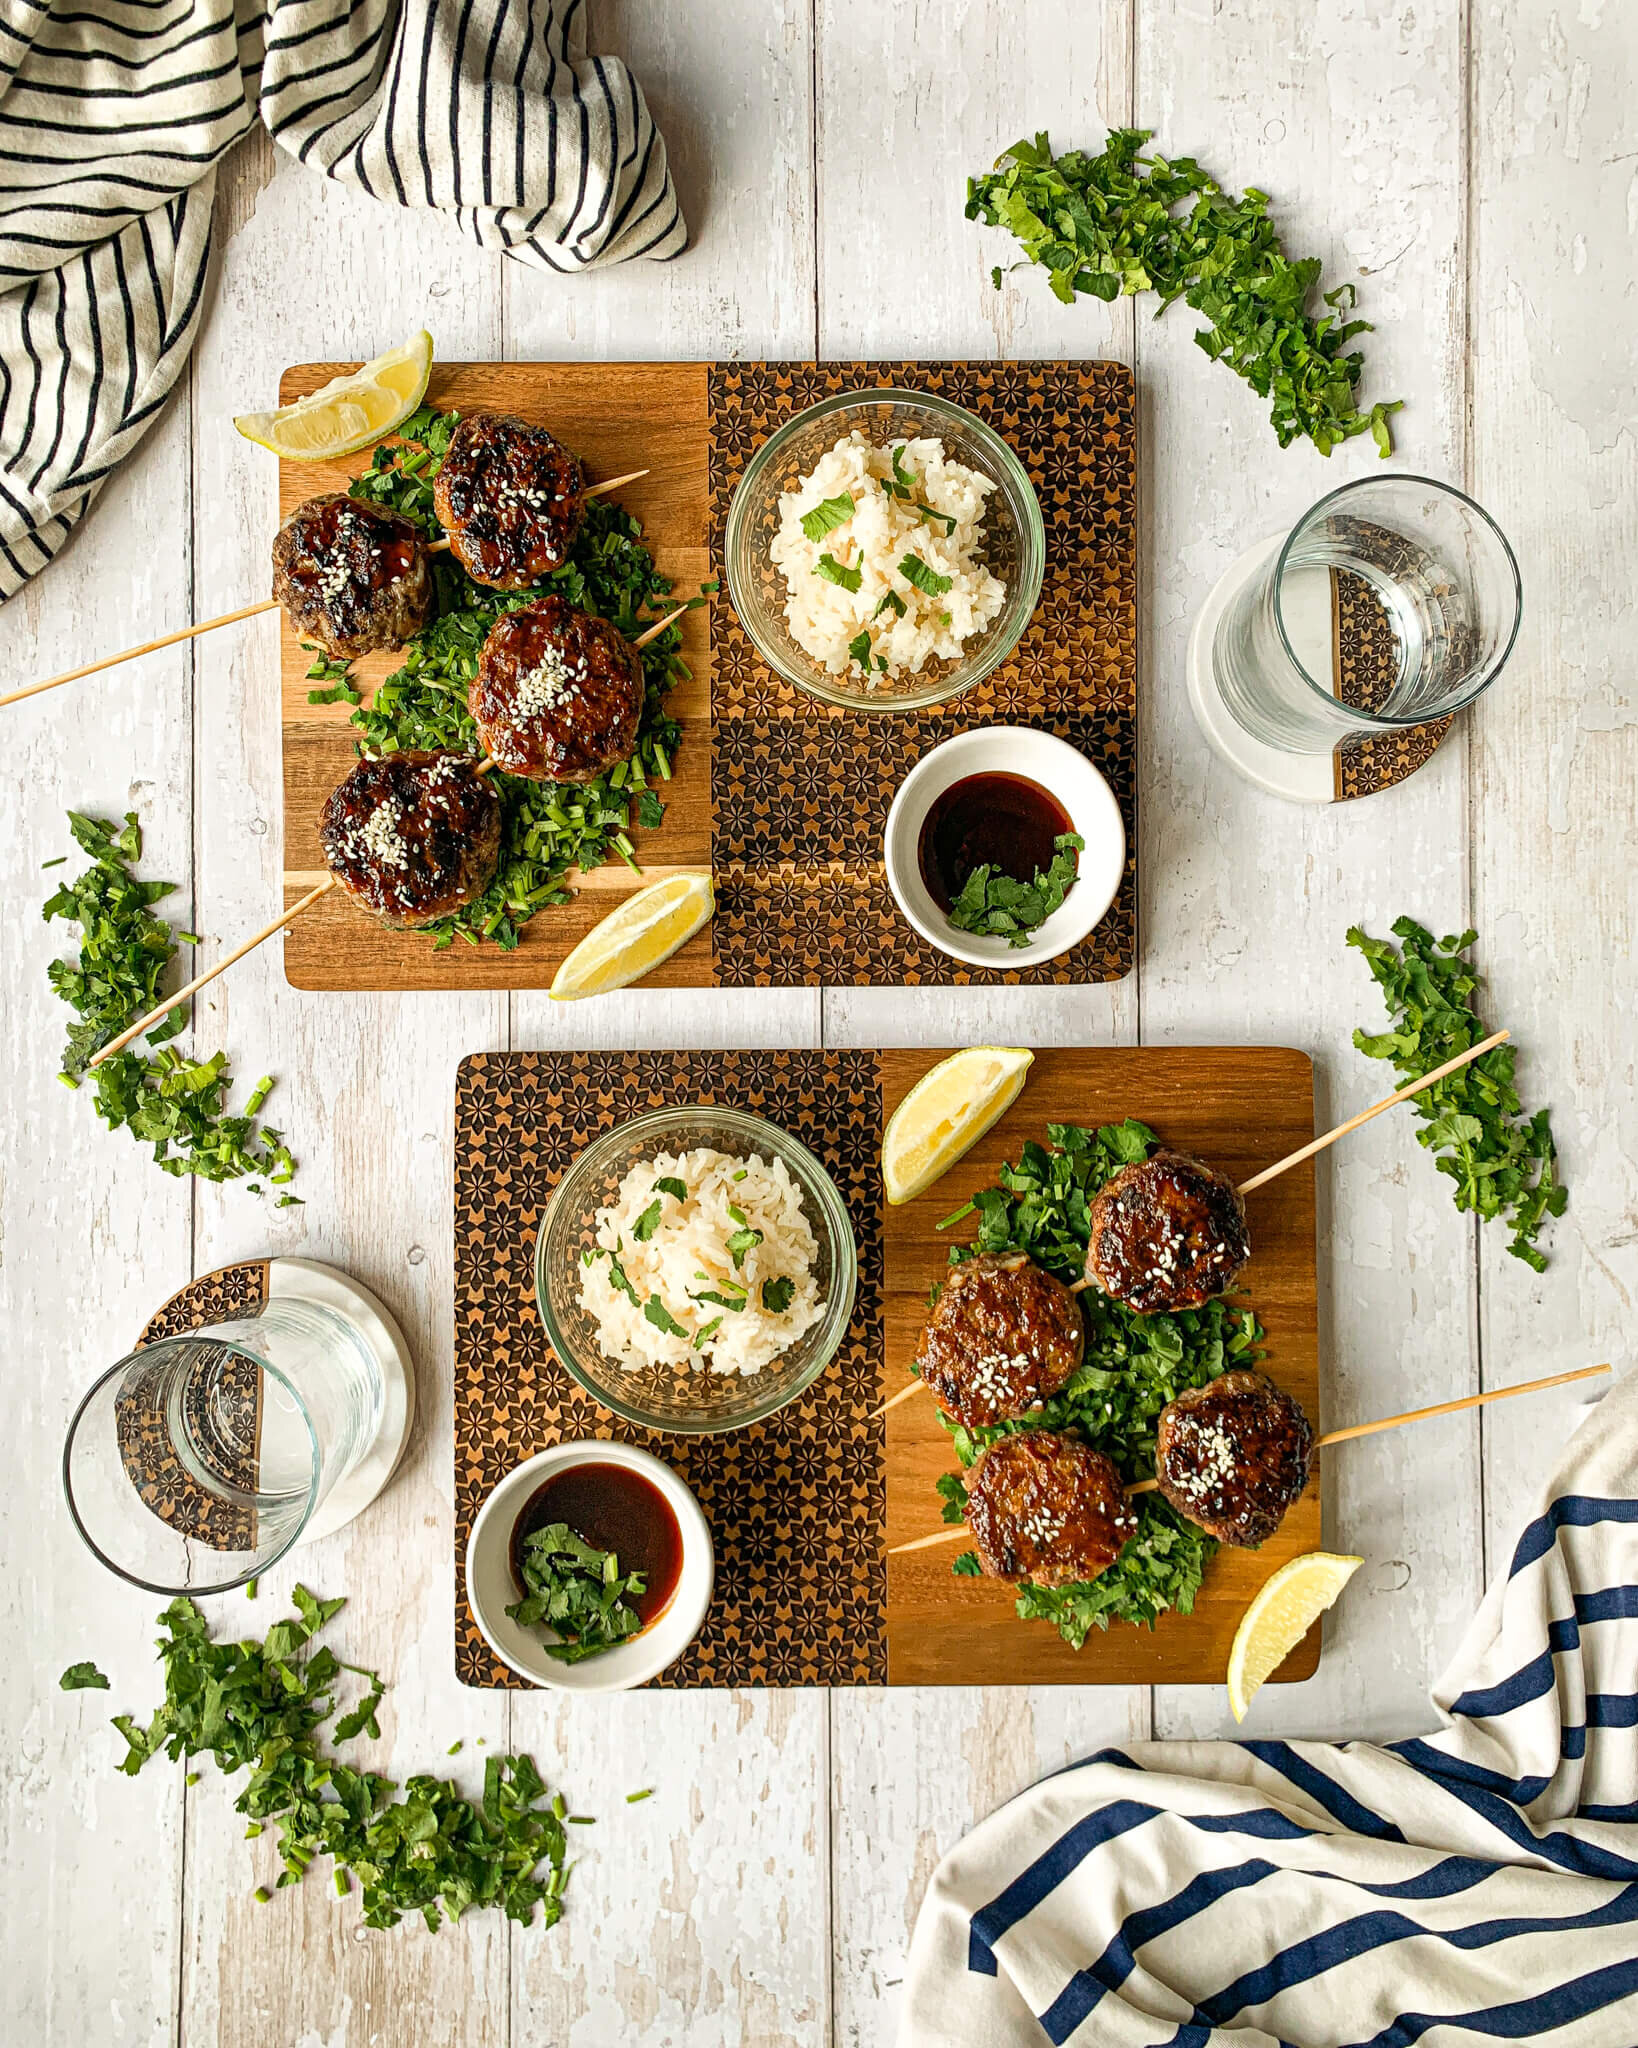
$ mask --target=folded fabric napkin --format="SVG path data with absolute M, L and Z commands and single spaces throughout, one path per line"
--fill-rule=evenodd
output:
M 988 2048 L 1067 2043 L 1325 2047 L 1549 2040 L 1561 2048 L 1631 2048 L 1638 2040 L 1638 1373 L 1630 1373 L 1591 1411 L 1433 1696 L 1445 1723 L 1437 1734 L 1388 1746 L 1272 1741 L 1137 1744 L 1104 1752 L 1032 1788 L 977 1829 L 938 1865 L 915 1928 L 903 2008 L 900 2048 L 971 2042 Z
M 182 372 L 200 318 L 209 259 L 215 164 L 259 115 L 276 141 L 304 163 L 387 201 L 447 212 L 478 244 L 565 273 L 640 256 L 669 258 L 687 243 L 662 139 L 626 66 L 587 53 L 585 0 L 50 0 L 0 1 L 0 493 L 0 598 L 11 595 L 52 557 L 110 472 L 140 440 Z

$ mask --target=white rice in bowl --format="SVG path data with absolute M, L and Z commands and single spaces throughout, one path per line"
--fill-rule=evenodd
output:
M 632 1166 L 623 1179 L 613 1202 L 595 1214 L 596 1249 L 582 1253 L 579 1302 L 595 1325 L 603 1355 L 630 1371 L 665 1365 L 730 1375 L 756 1373 L 777 1359 L 819 1320 L 825 1304 L 812 1270 L 819 1248 L 804 1210 L 801 1191 L 783 1161 L 697 1148 L 677 1155 L 661 1152 Z
M 1006 587 L 978 560 L 986 498 L 996 487 L 991 478 L 946 457 L 939 438 L 919 438 L 878 447 L 859 429 L 838 440 L 793 490 L 780 496 L 780 526 L 770 546 L 770 558 L 787 583 L 786 619 L 795 643 L 832 676 L 848 672 L 872 689 L 903 673 L 918 673 L 929 659 L 959 660 L 964 643 L 987 627 L 1002 608 Z M 910 557 L 922 566 L 907 577 L 900 566 Z M 929 520 L 918 506 L 942 516 Z M 858 573 L 858 589 L 844 587 Z

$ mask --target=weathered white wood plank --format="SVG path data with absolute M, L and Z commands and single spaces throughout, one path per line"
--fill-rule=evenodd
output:
M 461 1054 L 499 1043 L 505 1012 L 501 997 L 306 995 L 285 987 L 277 948 L 268 946 L 213 985 L 198 1031 L 228 1045 L 248 1078 L 265 1068 L 280 1078 L 271 1104 L 301 1161 L 302 1209 L 268 1211 L 235 1189 L 199 1197 L 197 1259 L 201 1270 L 268 1246 L 332 1262 L 375 1288 L 402 1322 L 418 1363 L 418 1418 L 406 1462 L 389 1491 L 364 1518 L 271 1574 L 249 1619 L 265 1627 L 296 1576 L 351 1603 L 334 1628 L 340 1652 L 389 1676 L 380 1759 L 394 1778 L 447 1768 L 477 1788 L 484 1752 L 505 1741 L 505 1705 L 456 1686 L 451 1653 L 452 1456 L 450 1439 L 451 1143 L 454 1074 Z M 198 603 L 208 613 L 264 589 L 275 515 L 275 465 L 233 432 L 231 413 L 270 401 L 283 365 L 318 355 L 368 355 L 424 323 L 446 356 L 492 356 L 500 345 L 498 267 L 434 219 L 381 207 L 349 189 L 319 180 L 262 144 L 235 159 L 224 203 L 236 221 L 219 293 L 194 362 Z M 261 1908 L 249 1896 L 271 1862 L 244 1843 L 226 1791 L 208 1775 L 190 1797 L 184 2007 L 187 2042 L 368 2041 L 411 2024 L 418 2040 L 462 2045 L 504 2040 L 507 1927 L 497 1914 L 477 1914 L 432 1938 L 419 1924 L 372 1936 L 359 1930 L 357 1904 L 337 1901 L 325 1875 Z M 265 619 L 230 645 L 227 634 L 201 643 L 196 755 L 202 925 L 218 943 L 262 922 L 278 899 L 281 858 L 278 675 L 273 622 Z M 467 1752 L 446 1767 L 448 1745 L 461 1736 Z M 233 1624 L 247 1613 L 235 1597 L 226 1604 Z
M 0 1828 L 7 1846 L 0 1875 L 0 1924 L 7 1930 L 10 2026 L 19 2040 L 100 2039 L 128 2048 L 172 2039 L 181 1902 L 182 1774 L 159 1764 L 138 1782 L 114 1774 L 125 1745 L 107 1723 L 112 1711 L 145 1711 L 159 1691 L 150 1644 L 157 1601 L 110 1576 L 81 1544 L 64 1502 L 59 1461 L 68 1420 L 89 1382 L 131 1347 L 151 1309 L 188 1277 L 192 1222 L 187 1184 L 164 1178 L 127 1132 L 108 1132 L 95 1117 L 90 1087 L 71 1095 L 56 1080 L 69 1013 L 46 984 L 47 962 L 69 952 L 70 927 L 40 922 L 40 906 L 58 880 L 86 865 L 67 835 L 66 808 L 114 818 L 136 809 L 146 836 L 141 871 L 182 885 L 163 910 L 185 927 L 193 877 L 189 817 L 190 660 L 185 646 L 15 706 L 2 714 L 6 764 L 0 776 L 0 1019 L 9 1056 L 0 1170 L 0 1318 L 6 1330 L 11 1397 L 0 1455 L 0 1516 L 6 1559 L 0 1626 L 16 1649 L 0 1673 Z M 18 685 L 165 630 L 188 617 L 188 418 L 185 397 L 168 411 L 57 563 L 0 610 L 0 667 Z M 112 1691 L 60 1692 L 60 1670 L 88 1656 L 109 1674 Z M 40 863 L 66 853 L 70 865 L 42 875 Z
M 829 2004 L 828 1832 L 825 1695 L 816 1692 L 657 1693 L 606 1701 L 512 1697 L 512 1741 L 561 1758 L 577 1796 L 599 1819 L 571 1888 L 572 1909 L 557 1931 L 514 1938 L 513 2042 L 599 2048 L 604 2044 L 803 2044 L 823 2040 Z M 677 262 L 598 272 L 569 284 L 514 267 L 505 273 L 507 356 L 527 359 L 805 357 L 815 348 L 810 12 L 803 0 L 717 8 L 708 35 L 688 13 L 629 9 L 609 14 L 603 31 L 638 74 L 666 137 L 695 242 Z M 639 988 L 569 1008 L 526 993 L 511 998 L 512 1043 L 519 1046 L 744 1046 L 819 1042 L 817 991 L 648 991 Z M 652 1799 L 628 1808 L 625 1792 L 653 1785 Z
M 1132 357 L 1132 308 L 1062 307 L 1034 279 L 1012 278 L 996 293 L 989 268 L 1011 260 L 1003 238 L 963 219 L 966 181 L 1026 129 L 1048 126 L 1061 147 L 1127 118 L 1130 18 L 1124 0 L 1015 9 L 997 4 L 908 5 L 880 13 L 866 32 L 856 10 L 825 1 L 818 11 L 820 356 Z M 932 1865 L 972 1825 L 1039 1775 L 1104 1742 L 1148 1733 L 1149 1698 L 1143 1689 L 917 1690 L 831 1695 L 835 2040 L 852 2048 L 889 2039 L 910 1931 Z M 1130 1042 L 1138 1034 L 1137 976 L 1120 985 L 1075 989 L 831 989 L 824 995 L 827 1044 Z
M 1305 446 L 1278 451 L 1256 395 L 1196 349 L 1186 307 L 1139 328 L 1139 369 L 1150 409 L 1150 681 L 1145 752 L 1145 1039 L 1201 1042 L 1224 1038 L 1299 1045 L 1315 1054 L 1318 1128 L 1382 1094 L 1381 1071 L 1351 1049 L 1351 1028 L 1381 1010 L 1362 963 L 1343 946 L 1350 923 L 1380 931 L 1405 910 L 1444 930 L 1464 915 L 1466 790 L 1461 749 L 1451 748 L 1401 790 L 1325 810 L 1281 804 L 1236 778 L 1205 750 L 1183 695 L 1183 658 L 1192 617 L 1216 576 L 1255 537 L 1283 529 L 1322 492 L 1381 466 L 1367 439 L 1322 460 Z M 1461 480 L 1463 404 L 1462 10 L 1453 0 L 1409 10 L 1370 0 L 1339 8 L 1214 9 L 1181 0 L 1140 0 L 1137 39 L 1139 117 L 1169 154 L 1195 153 L 1225 184 L 1270 189 L 1293 254 L 1322 253 L 1330 279 L 1356 275 L 1376 333 L 1364 338 L 1371 396 L 1404 395 L 1395 466 Z M 1254 1709 L 1256 1732 L 1405 1733 L 1429 1723 L 1425 1686 L 1471 1612 L 1479 1587 L 1477 1433 L 1459 1425 L 1371 1440 L 1326 1467 L 1329 1540 L 1368 1559 L 1337 1615 L 1315 1680 L 1265 1692 Z M 1383 1118 L 1325 1157 L 1319 1174 L 1324 1418 L 1339 1423 L 1464 1393 L 1473 1387 L 1471 1243 L 1402 1118 Z M 1159 1694 L 1156 1727 L 1169 1736 L 1230 1730 L 1222 1692 L 1202 1687 Z
M 1629 402 L 1638 377 L 1638 114 L 1638 42 L 1630 10 L 1589 5 L 1572 11 L 1523 0 L 1475 11 L 1475 193 L 1472 486 L 1518 549 L 1525 586 L 1525 624 L 1512 662 L 1473 722 L 1475 918 L 1492 1012 L 1518 1039 L 1521 1092 L 1530 1108 L 1550 1103 L 1571 1207 L 1544 1239 L 1552 1262 L 1541 1278 L 1507 1254 L 1500 1224 L 1483 1233 L 1480 1269 L 1484 1375 L 1491 1386 L 1530 1376 L 1545 1355 L 1630 1361 L 1633 1303 L 1638 1291 L 1638 1113 L 1634 1106 L 1634 930 L 1638 923 L 1632 792 L 1638 785 L 1638 712 L 1630 655 L 1638 619 L 1631 568 L 1638 551 L 1638 457 Z M 1485 1435 L 1487 1571 L 1504 1573 L 1522 1519 L 1562 1438 L 1570 1411 L 1550 1398 L 1488 1410 Z

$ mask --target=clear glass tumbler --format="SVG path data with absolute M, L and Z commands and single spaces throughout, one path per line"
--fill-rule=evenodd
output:
M 1441 719 L 1475 700 L 1496 679 L 1514 647 L 1521 616 L 1521 583 L 1513 551 L 1491 518 L 1460 490 L 1417 476 L 1393 475 L 1346 484 L 1311 507 L 1268 563 L 1252 574 L 1227 605 L 1212 642 L 1211 673 L 1226 709 L 1246 733 L 1286 753 L 1326 754 L 1350 736 L 1380 734 Z M 1373 650 L 1370 666 L 1378 682 L 1367 705 L 1345 702 L 1337 693 L 1339 636 L 1346 632 Z
M 90 1389 L 70 1424 L 63 1457 L 64 1487 L 77 1529 L 101 1562 L 131 1582 L 163 1594 L 229 1591 L 267 1568 L 295 1544 L 314 1515 L 370 1448 L 380 1425 L 385 1390 L 378 1362 L 351 1320 L 329 1308 L 300 1300 L 271 1299 L 255 1314 L 150 1344 L 115 1363 Z

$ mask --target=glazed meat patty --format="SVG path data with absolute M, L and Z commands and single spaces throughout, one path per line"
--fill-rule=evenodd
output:
M 580 461 L 545 430 L 503 415 L 476 415 L 463 419 L 454 431 L 434 484 L 434 509 L 449 538 L 453 553 L 475 582 L 507 591 L 531 588 L 566 561 L 584 514 L 584 477 Z
M 615 627 L 553 594 L 500 617 L 486 638 L 467 701 L 485 751 L 508 774 L 558 782 L 587 783 L 633 752 L 646 689 L 641 656 Z
M 1108 1568 L 1138 1526 L 1116 1467 L 1107 1457 L 1075 1438 L 1047 1430 L 1029 1430 L 1008 1437 L 989 1448 L 974 1465 L 967 1481 L 969 1524 L 980 1561 L 988 1575 L 1011 1581 L 1026 1579 L 1047 1588 L 1091 1581 Z
M 1082 1363 L 1085 1327 L 1076 1300 L 1059 1281 L 1022 1253 L 980 1255 L 956 1267 L 946 1281 L 920 1340 L 916 1367 L 946 1415 L 969 1428 L 1019 1418 L 1061 1388 Z
M 1307 1485 L 1314 1444 L 1313 1428 L 1300 1404 L 1257 1370 L 1237 1369 L 1177 1397 L 1163 1409 L 1157 1430 L 1156 1475 L 1161 1492 L 1174 1508 L 1221 1542 L 1255 1548 L 1272 1535 Z
M 428 622 L 434 605 L 434 585 L 422 537 L 412 521 L 339 492 L 311 498 L 296 508 L 276 533 L 272 553 L 274 599 L 283 607 L 300 636 L 313 640 L 333 658 L 348 659 L 401 645 Z
M 454 752 L 407 750 L 360 761 L 328 798 L 319 823 L 326 865 L 346 892 L 387 925 L 413 930 L 474 902 L 490 884 L 498 868 L 502 819 L 499 797 L 466 756 Z
M 1106 1183 L 1092 1202 L 1086 1274 L 1102 1290 L 1139 1313 L 1195 1308 L 1231 1287 L 1251 1255 L 1243 1204 L 1233 1182 L 1200 1160 L 1165 1148 L 1144 1161 L 1125 1166 Z

